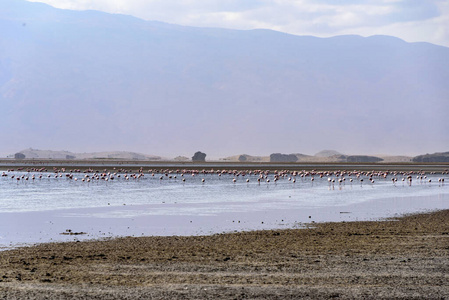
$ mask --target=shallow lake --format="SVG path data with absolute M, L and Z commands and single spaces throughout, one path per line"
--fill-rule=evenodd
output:
M 391 174 L 386 178 L 374 176 L 374 184 L 365 176 L 345 176 L 345 181 L 339 182 L 342 177 L 330 176 L 307 176 L 303 177 L 288 175 L 275 179 L 272 173 L 261 179 L 259 173 L 236 176 L 232 174 L 184 174 L 146 174 L 136 179 L 129 174 L 115 174 L 113 180 L 95 179 L 93 174 L 74 173 L 71 179 L 64 174 L 46 173 L 8 172 L 0 180 L 0 249 L 40 242 L 65 241 L 122 236 L 161 235 L 189 235 L 210 234 L 246 230 L 288 228 L 300 228 L 305 223 L 331 221 L 375 220 L 410 213 L 449 208 L 449 175 L 427 174 L 422 179 L 413 174 L 411 186 L 403 175 L 394 176 L 399 180 L 393 183 Z M 446 183 L 440 182 L 441 177 L 445 179 Z M 73 235 L 81 232 L 86 234 Z

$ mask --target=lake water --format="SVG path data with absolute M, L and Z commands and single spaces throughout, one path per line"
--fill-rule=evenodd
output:
M 375 176 L 372 184 L 365 175 L 363 184 L 353 175 L 340 184 L 335 176 L 314 177 L 286 176 L 275 181 L 272 173 L 258 182 L 259 175 L 236 176 L 227 174 L 202 174 L 190 175 L 170 174 L 171 179 L 164 174 L 147 174 L 137 179 L 125 179 L 125 174 L 116 175 L 113 180 L 92 179 L 92 174 L 88 174 L 90 183 L 84 173 L 74 173 L 72 179 L 52 173 L 33 173 L 7 172 L 6 176 L 0 177 L 0 249 L 41 242 L 64 241 L 123 236 L 160 235 L 195 235 L 247 230 L 287 228 L 300 228 L 304 223 L 330 221 L 374 220 L 410 213 L 449 208 L 449 175 L 435 174 L 419 180 L 413 175 L 412 185 L 402 180 L 403 176 L 397 175 L 398 182 L 393 184 L 391 175 L 385 178 Z M 81 235 L 63 235 L 67 230 L 86 233 Z M 444 178 L 446 183 L 440 183 L 439 178 Z M 327 178 L 335 179 L 334 184 Z

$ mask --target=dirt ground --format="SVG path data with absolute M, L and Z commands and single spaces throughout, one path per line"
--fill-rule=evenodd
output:
M 98 241 L 46 244 L 0 252 L 0 298 L 5 299 L 174 299 L 312 299 L 332 298 L 396 299 L 449 299 L 449 211 L 445 210 L 384 221 L 311 224 L 307 229 L 246 232 L 214 235 L 210 236 L 121 238 L 104 241 Z

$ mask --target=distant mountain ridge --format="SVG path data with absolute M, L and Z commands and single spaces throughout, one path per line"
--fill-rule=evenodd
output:
M 8 142 L 6 152 L 32 145 L 41 148 L 84 150 L 94 152 L 98 149 L 127 149 L 170 156 L 194 152 L 199 148 L 220 158 L 233 153 L 295 153 L 299 150 L 313 154 L 316 148 L 332 147 L 346 152 L 367 153 L 402 153 L 405 148 L 417 153 L 426 153 L 428 148 L 445 149 L 449 147 L 449 123 L 446 118 L 449 108 L 449 48 L 423 43 L 407 43 L 397 38 L 385 36 L 342 36 L 327 38 L 291 35 L 268 30 L 252 30 L 246 31 L 188 27 L 141 20 L 133 17 L 92 11 L 73 11 L 56 9 L 44 4 L 15 0 L 1 0 L 0 5 L 0 119 L 5 126 L 0 132 L 0 139 Z
M 152 160 L 154 161 L 163 159 L 161 157 L 152 155 L 148 155 L 139 153 L 123 151 L 98 152 L 94 153 L 75 153 L 68 151 L 41 150 L 36 149 L 29 148 L 20 151 L 15 154 L 8 156 L 12 158 L 18 153 L 23 154 L 25 159 L 58 159 L 62 160 L 81 159 L 111 159 L 134 160 Z
M 249 162 L 286 162 L 309 163 L 319 162 L 322 163 L 391 163 L 405 162 L 428 163 L 449 163 L 449 152 L 439 152 L 431 154 L 418 155 L 414 157 L 402 156 L 390 156 L 382 155 L 378 156 L 337 154 L 329 156 L 321 155 L 324 153 L 340 153 L 333 150 L 324 150 L 314 155 L 307 155 L 298 153 L 294 154 L 287 154 L 275 153 L 268 156 L 252 156 L 247 154 L 237 155 L 219 159 L 220 161 Z M 171 160 L 182 162 L 189 161 L 193 159 L 182 156 L 178 156 L 174 158 L 169 158 L 127 151 L 117 151 L 86 153 L 77 153 L 66 151 L 42 150 L 29 148 L 7 156 L 12 159 L 19 154 L 23 154 L 22 158 L 29 159 L 58 159 L 62 160 L 83 159 L 101 159 L 136 160 L 148 160 L 152 161 Z

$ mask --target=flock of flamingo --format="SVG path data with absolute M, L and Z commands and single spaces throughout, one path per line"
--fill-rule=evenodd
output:
M 106 169 L 102 171 L 90 169 L 83 170 L 77 169 L 66 170 L 65 168 L 54 168 L 50 171 L 45 168 L 34 168 L 26 169 L 20 168 L 16 170 L 10 169 L 2 172 L 1 178 L 9 178 L 17 181 L 17 183 L 22 182 L 41 180 L 45 178 L 55 178 L 53 179 L 65 178 L 68 180 L 86 182 L 123 180 L 127 181 L 132 180 L 139 180 L 147 175 L 160 181 L 167 180 L 175 181 L 179 179 L 183 182 L 188 181 L 188 177 L 200 177 L 202 184 L 206 183 L 207 176 L 228 177 L 233 184 L 242 181 L 247 183 L 254 181 L 260 184 L 265 181 L 268 185 L 271 182 L 275 183 L 281 180 L 287 180 L 295 184 L 297 180 L 305 181 L 308 180 L 313 183 L 316 179 L 327 180 L 329 186 L 339 185 L 343 185 L 347 182 L 351 183 L 355 182 L 363 184 L 365 180 L 373 185 L 377 180 L 390 180 L 395 186 L 400 180 L 404 184 L 411 186 L 414 179 L 419 183 L 432 184 L 432 178 L 436 179 L 436 172 L 414 171 L 349 171 L 345 170 L 327 171 L 305 170 L 299 171 L 279 170 L 216 170 L 212 169 L 208 170 L 182 169 L 170 170 L 172 169 L 151 169 L 144 171 L 142 167 L 137 170 L 118 169 L 114 168 L 110 171 Z M 442 176 L 437 179 L 439 185 L 444 185 L 444 175 L 449 174 L 447 169 L 440 173 Z

